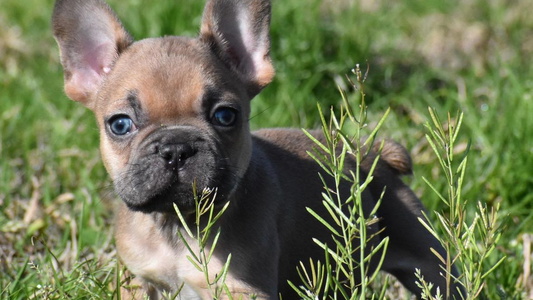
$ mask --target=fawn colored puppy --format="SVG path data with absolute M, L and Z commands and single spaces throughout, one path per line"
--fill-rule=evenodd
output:
M 59 46 L 64 73 L 66 95 L 94 112 L 101 134 L 100 147 L 104 164 L 122 201 L 117 212 L 116 241 L 119 257 L 142 284 L 143 290 L 122 293 L 124 297 L 160 299 L 163 293 L 180 293 L 176 299 L 213 299 L 212 289 L 208 285 L 204 274 L 196 269 L 187 258 L 189 251 L 176 233 L 184 228 L 174 209 L 175 204 L 183 214 L 185 221 L 193 227 L 195 206 L 193 188 L 216 188 L 216 209 L 230 201 L 228 208 L 216 224 L 221 233 L 208 267 L 211 280 L 220 273 L 229 254 L 232 258 L 226 280 L 227 292 L 235 299 L 280 299 L 297 299 L 287 281 L 300 282 L 296 268 L 299 262 L 322 259 L 325 252 L 313 242 L 312 237 L 331 244 L 331 232 L 306 211 L 306 206 L 327 217 L 321 201 L 324 188 L 318 174 L 324 171 L 306 154 L 315 144 L 299 130 L 283 129 L 267 129 L 251 132 L 249 128 L 250 102 L 273 78 L 274 70 L 269 53 L 270 0 L 208 0 L 204 11 L 200 33 L 196 38 L 171 36 L 134 41 L 108 5 L 103 0 L 57 0 L 53 14 L 53 31 Z M 417 219 L 422 216 L 423 205 L 398 176 L 411 172 L 411 160 L 404 148 L 389 140 L 384 145 L 371 185 L 364 193 L 364 210 L 370 213 L 386 186 L 385 194 L 377 213 L 379 221 L 368 230 L 376 234 L 375 241 L 388 236 L 390 241 L 382 269 L 394 275 L 413 293 L 420 294 L 415 282 L 415 268 L 419 268 L 425 279 L 445 291 L 445 280 L 433 249 L 445 257 L 444 249 Z M 361 172 L 366 175 L 377 150 L 362 163 Z M 342 188 L 347 197 L 350 185 L 346 182 Z M 199 251 L 191 239 L 192 251 Z M 323 138 L 319 132 L 313 132 L 319 140 Z

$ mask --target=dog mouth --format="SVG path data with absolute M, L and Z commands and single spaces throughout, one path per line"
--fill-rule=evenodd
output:
M 219 189 L 206 187 L 199 189 L 193 184 L 195 186 L 188 190 L 177 192 L 174 186 L 164 190 L 159 194 L 155 195 L 152 199 L 139 203 L 134 202 L 123 199 L 130 210 L 139 212 L 148 213 L 156 212 L 163 213 L 170 213 L 175 214 L 177 209 L 178 211 L 185 216 L 191 215 L 195 213 L 199 205 L 208 199 L 211 201 L 215 201 L 215 207 L 225 203 L 223 199 L 227 198 L 226 194 L 218 193 Z
M 177 193 L 175 188 L 172 186 L 149 198 L 141 199 L 142 200 L 129 198 L 121 196 L 122 199 L 126 204 L 130 210 L 147 213 L 158 212 L 166 213 L 174 211 L 175 209 L 174 205 L 176 205 L 180 211 L 189 212 L 193 212 L 195 208 L 194 201 L 195 197 L 193 192 L 186 191 L 181 193 Z
M 197 199 L 201 196 L 203 189 L 217 189 L 216 203 L 223 202 L 233 191 L 237 181 L 237 177 L 232 175 L 231 168 L 228 164 L 228 160 L 211 140 L 193 133 L 185 133 L 181 131 L 170 136 L 159 133 L 141 143 L 130 160 L 125 172 L 115 178 L 114 182 L 116 192 L 131 210 L 149 213 L 154 212 L 175 213 L 175 204 L 182 213 L 190 213 L 195 211 Z

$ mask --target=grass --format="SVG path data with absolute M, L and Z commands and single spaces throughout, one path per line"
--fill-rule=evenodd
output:
M 531 239 L 533 232 L 533 135 L 533 70 L 530 66 L 533 53 L 533 19 L 528 15 L 533 8 L 532 1 L 476 0 L 405 0 L 387 4 L 383 1 L 314 0 L 306 1 L 275 1 L 272 22 L 272 54 L 277 72 L 276 80 L 253 101 L 252 128 L 283 126 L 317 127 L 321 121 L 315 105 L 339 107 L 341 101 L 336 86 L 356 63 L 371 65 L 366 87 L 369 126 L 374 126 L 389 106 L 391 111 L 379 134 L 399 141 L 411 150 L 415 167 L 414 176 L 406 178 L 430 211 L 429 218 L 436 224 L 437 218 L 433 211 L 445 211 L 445 206 L 423 179 L 428 180 L 437 191 L 445 192 L 449 184 L 440 169 L 438 160 L 425 136 L 428 132 L 424 125 L 431 119 L 426 107 L 433 107 L 440 117 L 459 111 L 464 113 L 462 128 L 453 150 L 457 153 L 469 148 L 468 165 L 463 176 L 462 197 L 467 201 L 466 214 L 473 218 L 479 201 L 489 208 L 499 205 L 503 227 L 498 245 L 488 260 L 494 264 L 504 255 L 506 261 L 486 277 L 482 296 L 489 299 L 527 299 L 533 297 L 533 280 L 531 276 Z M 62 90 L 62 72 L 49 24 L 53 0 L 3 0 L 0 20 L 0 299 L 108 299 L 117 295 L 115 287 L 123 268 L 116 261 L 112 238 L 112 210 L 114 199 L 109 180 L 99 158 L 97 128 L 90 112 L 67 99 Z M 195 35 L 198 31 L 203 1 L 178 1 L 116 0 L 110 2 L 135 38 L 169 34 Z

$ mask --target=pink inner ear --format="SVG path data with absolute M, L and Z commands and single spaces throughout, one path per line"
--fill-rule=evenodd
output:
M 228 57 L 239 72 L 249 81 L 260 88 L 265 86 L 271 81 L 274 74 L 274 70 L 269 58 L 269 47 L 268 24 L 264 23 L 262 28 L 258 29 L 254 23 L 257 17 L 253 15 L 247 6 L 236 5 L 233 18 L 229 19 L 219 16 L 218 23 L 219 34 L 223 37 L 219 40 L 224 40 Z
M 111 66 L 117 55 L 117 52 L 112 42 L 107 41 L 93 46 L 94 43 L 89 43 L 89 45 L 84 45 L 81 65 L 88 69 L 93 69 L 98 75 L 104 75 L 111 70 Z
M 85 68 L 83 69 L 78 69 L 74 72 L 65 85 L 65 91 L 68 96 L 72 99 L 84 103 L 88 103 L 92 94 L 97 90 L 100 83 L 101 83 L 102 77 L 93 70 Z
M 66 84 L 65 89 L 68 96 L 73 99 L 80 102 L 86 102 L 90 101 L 91 96 L 95 94 L 99 88 L 105 75 L 111 71 L 111 67 L 117 55 L 112 43 L 108 42 L 99 43 L 98 45 L 94 46 L 94 41 L 88 41 L 84 46 L 83 44 L 79 60 L 72 70 L 71 75 Z

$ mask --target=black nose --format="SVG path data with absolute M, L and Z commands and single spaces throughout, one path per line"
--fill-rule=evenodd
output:
M 195 155 L 196 151 L 188 144 L 167 144 L 159 147 L 159 151 L 158 152 L 160 156 L 164 159 L 170 169 L 182 169 L 189 158 Z

